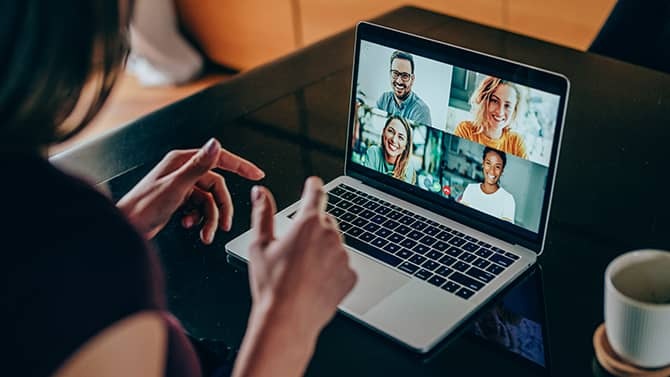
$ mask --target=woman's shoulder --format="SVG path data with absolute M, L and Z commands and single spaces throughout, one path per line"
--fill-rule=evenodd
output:
M 162 283 L 157 257 L 150 251 L 146 242 L 131 226 L 108 198 L 84 181 L 64 173 L 52 166 L 45 160 L 21 161 L 15 168 L 8 167 L 15 179 L 13 187 L 0 187 L 2 195 L 13 195 L 9 205 L 13 219 L 2 231 L 21 243 L 21 248 L 7 254 L 3 269 L 10 282 L 8 303 L 12 310 L 10 322 L 14 324 L 16 350 L 30 354 L 39 354 L 41 361 L 32 366 L 29 375 L 50 375 L 63 361 L 92 336 L 116 321 L 140 310 L 163 308 Z M 44 313 L 48 313 L 49 321 L 44 321 Z

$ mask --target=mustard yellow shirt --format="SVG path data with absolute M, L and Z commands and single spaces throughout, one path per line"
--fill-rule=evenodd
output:
M 517 133 L 512 131 L 508 128 L 504 129 L 502 136 L 498 139 L 492 139 L 483 133 L 475 134 L 475 125 L 470 121 L 464 121 L 459 123 L 455 131 L 455 135 L 484 145 L 522 158 L 527 159 L 527 155 L 525 145 L 522 137 Z

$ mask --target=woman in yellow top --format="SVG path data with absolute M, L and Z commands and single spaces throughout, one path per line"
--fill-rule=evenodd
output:
M 521 91 L 514 84 L 495 77 L 487 76 L 473 94 L 470 100 L 475 116 L 474 121 L 464 121 L 459 123 L 455 131 L 455 135 L 522 158 L 528 158 L 522 136 L 511 130 L 511 124 L 516 118 L 521 100 Z

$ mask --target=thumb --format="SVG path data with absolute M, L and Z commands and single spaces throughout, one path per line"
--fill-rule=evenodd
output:
M 176 176 L 186 184 L 193 184 L 201 177 L 210 170 L 217 166 L 221 146 L 217 140 L 212 138 L 202 147 L 185 163 L 176 171 Z
M 274 199 L 271 193 L 265 187 L 259 186 L 254 186 L 251 191 L 252 207 L 252 229 L 254 229 L 256 243 L 257 241 L 263 246 L 274 240 L 274 215 L 276 211 L 276 207 Z

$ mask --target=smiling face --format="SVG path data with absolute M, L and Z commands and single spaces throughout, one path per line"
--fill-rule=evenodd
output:
M 486 120 L 490 128 L 495 129 L 501 129 L 507 126 L 513 118 L 518 99 L 517 97 L 517 93 L 512 87 L 503 84 L 498 86 L 491 95 L 488 101 L 486 116 Z
M 382 141 L 387 162 L 392 163 L 396 163 L 397 158 L 403 153 L 407 146 L 408 140 L 407 132 L 401 121 L 397 119 L 392 119 L 384 129 L 382 136 Z
M 487 185 L 495 185 L 497 186 L 504 169 L 504 162 L 501 156 L 497 152 L 493 151 L 490 151 L 485 155 L 483 163 L 484 183 Z
M 391 69 L 391 84 L 395 98 L 401 101 L 406 99 L 409 94 L 410 94 L 414 79 L 411 62 L 406 59 L 396 58 L 392 60 Z

